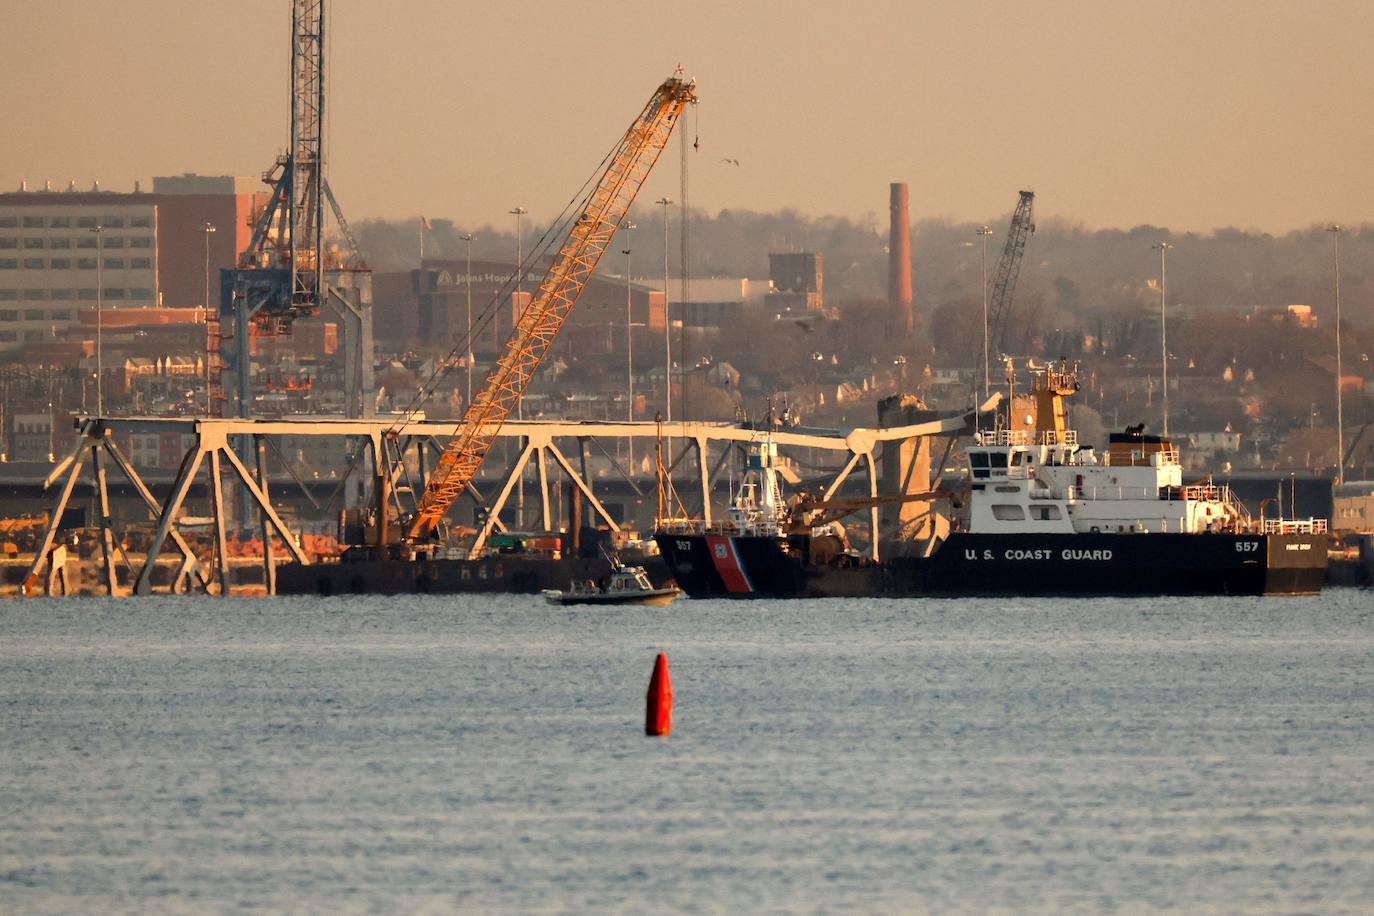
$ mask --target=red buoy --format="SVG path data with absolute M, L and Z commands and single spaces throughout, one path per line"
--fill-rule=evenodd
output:
M 658 653 L 647 693 L 646 718 L 646 735 L 659 736 L 667 735 L 671 731 L 672 689 L 667 659 L 665 653 Z

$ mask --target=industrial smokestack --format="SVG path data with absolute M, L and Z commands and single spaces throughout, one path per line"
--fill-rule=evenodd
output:
M 890 184 L 889 286 L 889 302 L 894 330 L 901 334 L 910 335 L 914 330 L 914 314 L 913 303 L 908 185 L 904 182 Z

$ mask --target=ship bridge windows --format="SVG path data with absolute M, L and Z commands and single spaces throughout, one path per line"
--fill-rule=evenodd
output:
M 994 518 L 1000 521 L 1023 521 L 1026 517 L 1023 507 L 1019 505 L 1009 504 L 992 504 L 991 509 Z
M 1047 521 L 1060 520 L 1062 516 L 1060 508 L 1054 504 L 1047 506 L 1037 506 L 1032 508 L 1032 517 L 1036 520 Z
M 972 470 L 972 474 L 975 479 L 984 479 L 990 476 L 1005 477 L 1009 461 L 1009 457 L 1007 451 L 992 451 L 970 450 L 968 454 L 969 463 Z
M 988 477 L 988 453 L 980 451 L 970 451 L 968 455 L 970 466 L 972 470 L 972 474 L 975 479 L 983 479 Z

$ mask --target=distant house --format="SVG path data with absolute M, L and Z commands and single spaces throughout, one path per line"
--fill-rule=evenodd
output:
M 1285 324 L 1306 329 L 1315 329 L 1319 324 L 1311 306 L 1306 304 L 1290 304 L 1283 307 L 1267 307 L 1255 306 L 1248 318 L 1252 320 L 1267 321 L 1277 324 Z
M 1240 447 L 1242 434 L 1228 429 L 1221 431 L 1214 431 L 1196 432 L 1187 434 L 1187 443 L 1190 449 L 1214 453 L 1218 452 L 1233 453 L 1238 451 Z
M 1364 390 L 1365 382 L 1363 376 L 1351 372 L 1352 361 L 1347 360 L 1342 363 L 1341 388 L 1342 392 L 1360 392 Z M 1308 359 L 1307 364 L 1314 369 L 1319 371 L 1328 379 L 1334 381 L 1336 374 L 1336 361 L 1333 355 L 1325 355 Z
M 1374 530 L 1374 481 L 1353 481 L 1336 485 L 1333 494 L 1333 510 L 1332 527 L 1339 531 L 1367 531 Z

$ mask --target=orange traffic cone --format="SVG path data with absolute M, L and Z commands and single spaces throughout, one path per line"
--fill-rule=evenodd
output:
M 665 653 L 658 653 L 647 693 L 646 718 L 646 735 L 659 736 L 667 735 L 671 731 L 672 689 L 667 659 Z

